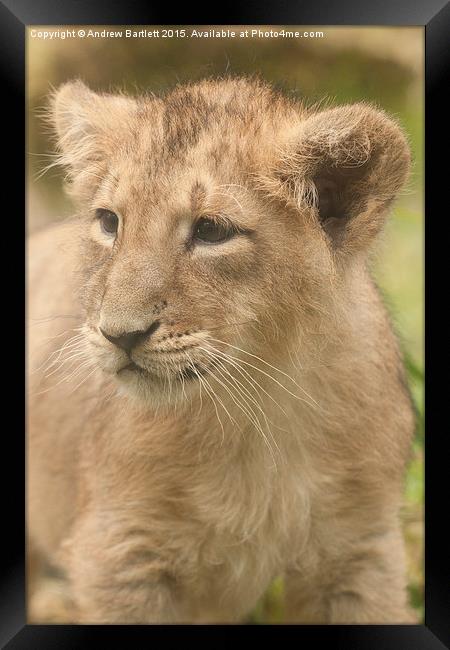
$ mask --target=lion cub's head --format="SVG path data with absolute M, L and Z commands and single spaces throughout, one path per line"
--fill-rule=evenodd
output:
M 239 349 L 257 353 L 284 349 L 295 332 L 313 330 L 328 316 L 323 304 L 332 301 L 348 272 L 364 263 L 366 251 L 383 224 L 387 209 L 404 181 L 409 163 L 408 146 L 399 128 L 382 112 L 360 103 L 315 112 L 281 96 L 259 81 L 229 78 L 181 86 L 161 98 L 150 95 L 138 98 L 93 92 L 80 82 L 64 84 L 53 96 L 51 114 L 57 132 L 61 163 L 67 166 L 71 192 L 80 205 L 80 257 L 82 300 L 86 315 L 86 336 L 99 365 L 137 393 L 176 393 L 221 365 L 239 355 Z

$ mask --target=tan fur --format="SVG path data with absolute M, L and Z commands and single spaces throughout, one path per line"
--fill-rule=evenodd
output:
M 408 173 L 408 146 L 398 126 L 381 111 L 362 103 L 316 111 L 278 95 L 260 81 L 228 78 L 178 87 L 162 98 L 96 95 L 78 81 L 61 86 L 52 100 L 51 119 L 58 133 L 59 160 L 68 170 L 69 188 L 80 206 L 74 219 L 32 237 L 29 246 L 29 328 L 28 529 L 30 550 L 66 572 L 71 620 L 85 623 L 228 622 L 243 620 L 275 576 L 285 574 L 287 620 L 298 622 L 379 623 L 407 621 L 404 560 L 398 515 L 414 420 L 397 344 L 377 291 L 366 270 L 369 249 Z M 214 246 L 188 246 L 193 221 L 201 215 L 220 215 L 247 232 Z M 129 361 L 125 353 L 101 336 L 99 326 L 114 335 L 147 328 L 157 318 L 161 325 L 155 334 L 132 350 L 132 358 L 151 373 L 119 372 Z M 115 211 L 121 219 L 115 244 L 102 234 L 94 213 L 98 207 Z M 208 374 L 184 382 L 177 373 L 191 363 L 204 370 L 213 349 L 217 363 Z M 53 619 L 48 611 L 31 601 L 31 620 Z

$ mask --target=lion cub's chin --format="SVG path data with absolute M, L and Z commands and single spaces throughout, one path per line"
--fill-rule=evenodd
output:
M 165 410 L 169 411 L 186 401 L 195 394 L 195 391 L 199 392 L 199 379 L 180 374 L 175 374 L 165 377 L 157 376 L 142 370 L 124 369 L 116 374 L 116 382 L 119 394 L 131 399 L 139 405 L 146 406 L 164 411 Z

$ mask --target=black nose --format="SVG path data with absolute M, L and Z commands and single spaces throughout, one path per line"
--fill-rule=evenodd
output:
M 128 352 L 140 342 L 149 337 L 160 327 L 160 321 L 155 321 L 147 330 L 143 330 L 128 332 L 122 334 L 118 336 L 112 336 L 100 328 L 101 332 L 105 338 L 122 349 Z

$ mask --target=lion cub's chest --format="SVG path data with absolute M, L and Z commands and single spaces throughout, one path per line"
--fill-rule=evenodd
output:
M 251 477 L 246 476 L 240 486 L 238 478 L 223 485 L 219 494 L 209 494 L 209 499 L 202 498 L 196 503 L 203 508 L 204 522 L 198 526 L 198 543 L 196 547 L 195 559 L 191 565 L 192 587 L 197 593 L 197 599 L 190 599 L 190 615 L 196 619 L 196 606 L 202 615 L 210 609 L 211 620 L 221 620 L 221 614 L 230 619 L 241 617 L 263 594 L 272 580 L 283 572 L 287 564 L 291 563 L 306 541 L 309 529 L 309 491 L 306 482 L 291 471 L 285 476 L 269 475 L 261 467 L 261 473 Z M 189 558 L 187 553 L 185 566 L 189 566 Z M 189 571 L 186 579 L 189 586 Z
M 213 469 L 210 474 L 197 477 L 198 484 L 188 491 L 193 515 L 199 523 L 199 527 L 209 553 L 218 557 L 221 553 L 225 555 L 233 550 L 261 547 L 266 550 L 267 554 L 275 556 L 286 543 L 292 546 L 293 535 L 300 534 L 307 524 L 309 512 L 310 493 L 309 478 L 303 469 L 301 459 L 293 455 L 289 460 L 280 457 L 275 466 L 270 456 L 262 452 L 259 457 L 256 451 L 253 458 L 241 460 L 235 459 Z
M 106 447 L 90 456 L 96 461 L 91 468 L 97 488 L 91 495 L 96 507 L 111 508 L 109 545 L 128 551 L 123 560 L 141 558 L 148 563 L 149 553 L 188 597 L 186 601 L 186 620 L 193 620 L 210 610 L 212 620 L 221 620 L 220 613 L 225 611 L 228 620 L 242 615 L 242 605 L 252 606 L 275 576 L 281 573 L 305 540 L 309 528 L 310 496 L 309 481 L 300 449 L 294 448 L 274 458 L 260 441 L 248 438 L 243 446 L 232 453 L 224 445 L 204 451 L 200 457 L 198 448 L 184 446 L 184 454 L 180 450 L 180 433 L 171 428 L 152 434 L 140 430 L 134 445 L 130 443 L 130 430 L 127 445 L 123 446 L 123 436 L 109 436 Z M 239 611 L 234 612 L 235 602 L 239 602 Z M 156 446 L 156 433 L 161 442 Z

